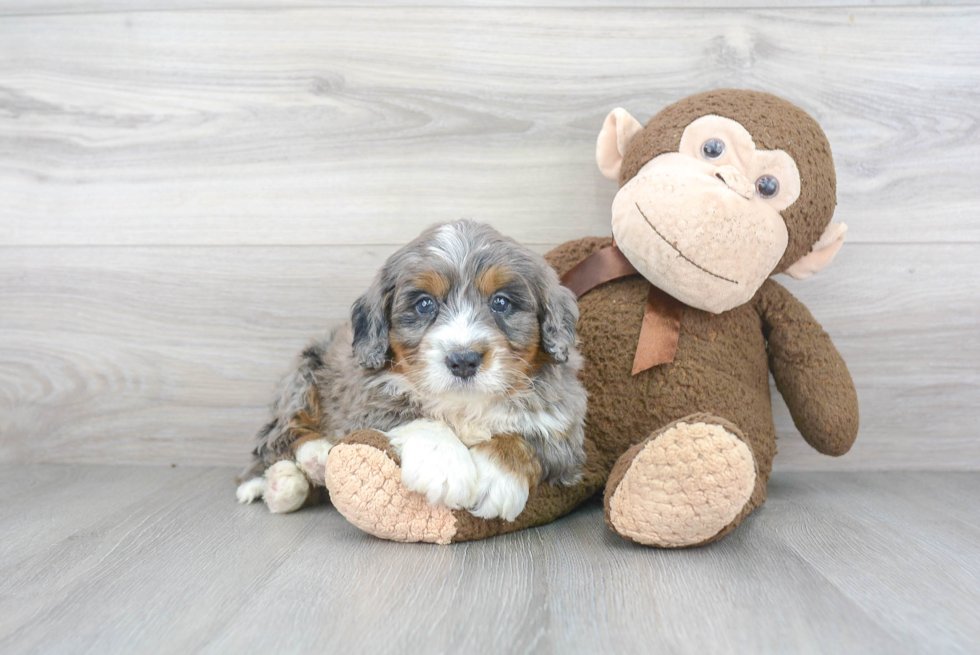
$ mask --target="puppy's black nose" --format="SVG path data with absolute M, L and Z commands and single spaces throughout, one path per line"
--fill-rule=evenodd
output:
M 462 378 L 468 378 L 475 375 L 482 362 L 482 355 L 474 350 L 469 350 L 465 351 L 455 351 L 449 354 L 446 360 L 446 364 L 454 376 Z

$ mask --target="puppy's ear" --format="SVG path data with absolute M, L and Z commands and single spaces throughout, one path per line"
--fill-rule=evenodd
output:
M 373 369 L 381 369 L 386 362 L 389 348 L 390 312 L 390 296 L 394 286 L 386 284 L 387 278 L 386 272 L 383 270 L 366 293 L 353 304 L 351 314 L 353 333 L 353 353 L 356 361 L 362 368 Z
M 542 343 L 545 349 L 556 363 L 563 363 L 568 360 L 569 352 L 575 345 L 576 337 L 576 326 L 579 316 L 577 301 L 574 293 L 569 289 L 559 284 L 556 275 L 554 280 L 547 290 L 547 296 L 544 301 L 541 322 Z

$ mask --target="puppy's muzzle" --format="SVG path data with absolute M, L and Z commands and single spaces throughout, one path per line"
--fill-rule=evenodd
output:
M 476 374 L 483 360 L 483 355 L 475 350 L 458 350 L 450 353 L 446 359 L 446 365 L 454 376 L 464 379 L 470 378 Z

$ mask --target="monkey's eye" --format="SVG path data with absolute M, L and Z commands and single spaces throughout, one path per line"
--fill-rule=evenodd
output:
M 490 304 L 491 311 L 495 313 L 506 313 L 511 310 L 512 305 L 511 301 L 507 297 L 500 295 L 492 297 Z
M 712 138 L 706 141 L 701 148 L 701 153 L 704 158 L 708 160 L 715 160 L 722 156 L 725 150 L 725 144 L 719 139 Z
M 433 313 L 436 308 L 436 304 L 433 298 L 429 297 L 423 297 L 418 300 L 415 306 L 417 312 L 422 315 L 428 315 Z
M 758 195 L 766 199 L 774 197 L 779 192 L 779 184 L 776 178 L 770 175 L 763 175 L 757 179 L 755 186 Z

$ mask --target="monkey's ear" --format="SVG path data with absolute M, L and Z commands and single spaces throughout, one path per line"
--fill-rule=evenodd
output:
M 830 263 L 842 246 L 847 227 L 844 223 L 832 222 L 827 227 L 824 232 L 812 248 L 811 252 L 801 258 L 783 272 L 798 280 L 805 279 L 820 271 Z
M 631 139 L 642 129 L 642 125 L 625 110 L 621 108 L 616 108 L 607 115 L 597 140 L 596 153 L 596 159 L 599 169 L 606 178 L 614 181 L 618 181 L 624 155 Z

